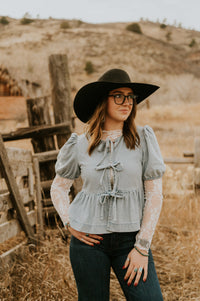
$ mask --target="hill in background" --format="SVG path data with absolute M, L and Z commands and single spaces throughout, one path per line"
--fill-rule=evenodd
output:
M 94 81 L 104 72 L 110 68 L 124 68 L 130 75 L 133 81 L 138 82 L 146 82 L 159 85 L 161 89 L 151 97 L 152 103 L 168 104 L 175 102 L 197 102 L 199 98 L 200 68 L 200 32 L 181 28 L 164 24 L 142 21 L 138 23 L 143 34 L 136 33 L 126 30 L 128 23 L 91 24 L 82 22 L 78 20 L 71 20 L 65 21 L 66 26 L 61 25 L 63 20 L 52 19 L 44 20 L 38 19 L 27 25 L 21 25 L 19 20 L 7 18 L 10 23 L 7 25 L 0 24 L 0 64 L 7 68 L 12 75 L 23 88 L 25 82 L 33 82 L 41 86 L 40 95 L 46 95 L 50 94 L 50 85 L 48 69 L 48 57 L 52 54 L 67 54 L 69 63 L 69 68 L 71 79 L 72 91 L 75 92 L 84 84 L 88 82 Z M 91 62 L 95 71 L 88 75 L 85 70 L 86 62 Z M 24 87 L 23 92 L 24 96 L 32 96 L 27 93 Z

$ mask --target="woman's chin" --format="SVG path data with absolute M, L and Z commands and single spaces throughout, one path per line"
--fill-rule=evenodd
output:
M 128 119 L 129 115 L 125 115 L 121 117 L 121 121 L 126 121 Z

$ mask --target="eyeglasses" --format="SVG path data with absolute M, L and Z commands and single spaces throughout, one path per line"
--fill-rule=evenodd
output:
M 111 94 L 107 96 L 113 96 L 114 98 L 114 100 L 115 104 L 120 105 L 124 104 L 124 103 L 126 99 L 127 98 L 129 105 L 133 105 L 134 101 L 136 101 L 138 97 L 139 96 L 131 94 L 126 96 L 127 95 L 119 94 Z

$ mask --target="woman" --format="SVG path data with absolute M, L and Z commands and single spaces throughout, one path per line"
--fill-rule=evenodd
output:
M 137 105 L 159 88 L 153 85 L 131 82 L 128 74 L 120 69 L 110 69 L 98 81 L 85 85 L 78 91 L 74 101 L 74 109 L 77 117 L 88 125 L 87 132 L 79 136 L 74 132 L 59 152 L 56 167 L 56 176 L 53 182 L 51 190 L 52 201 L 64 224 L 71 234 L 70 251 L 70 258 L 77 286 L 80 301 L 88 300 L 101 301 L 109 300 L 110 270 L 112 266 L 127 300 L 156 301 L 163 300 L 150 249 L 150 245 L 159 216 L 162 203 L 162 178 L 165 168 L 158 144 L 152 128 L 147 125 L 143 127 L 134 125 Z M 83 180 L 83 187 L 69 206 L 68 193 L 74 179 L 81 175 Z

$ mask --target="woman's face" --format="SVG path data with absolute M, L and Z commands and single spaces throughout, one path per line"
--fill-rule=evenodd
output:
M 133 92 L 131 88 L 125 87 L 121 87 L 123 88 L 118 88 L 111 91 L 109 93 L 107 100 L 107 107 L 105 119 L 106 122 L 113 122 L 117 123 L 117 122 L 121 123 L 125 121 L 129 116 L 132 110 L 133 106 L 131 103 L 130 105 L 127 98 L 126 98 L 123 104 L 116 104 L 114 100 L 114 96 L 120 94 L 125 96 L 132 95 L 133 95 Z

